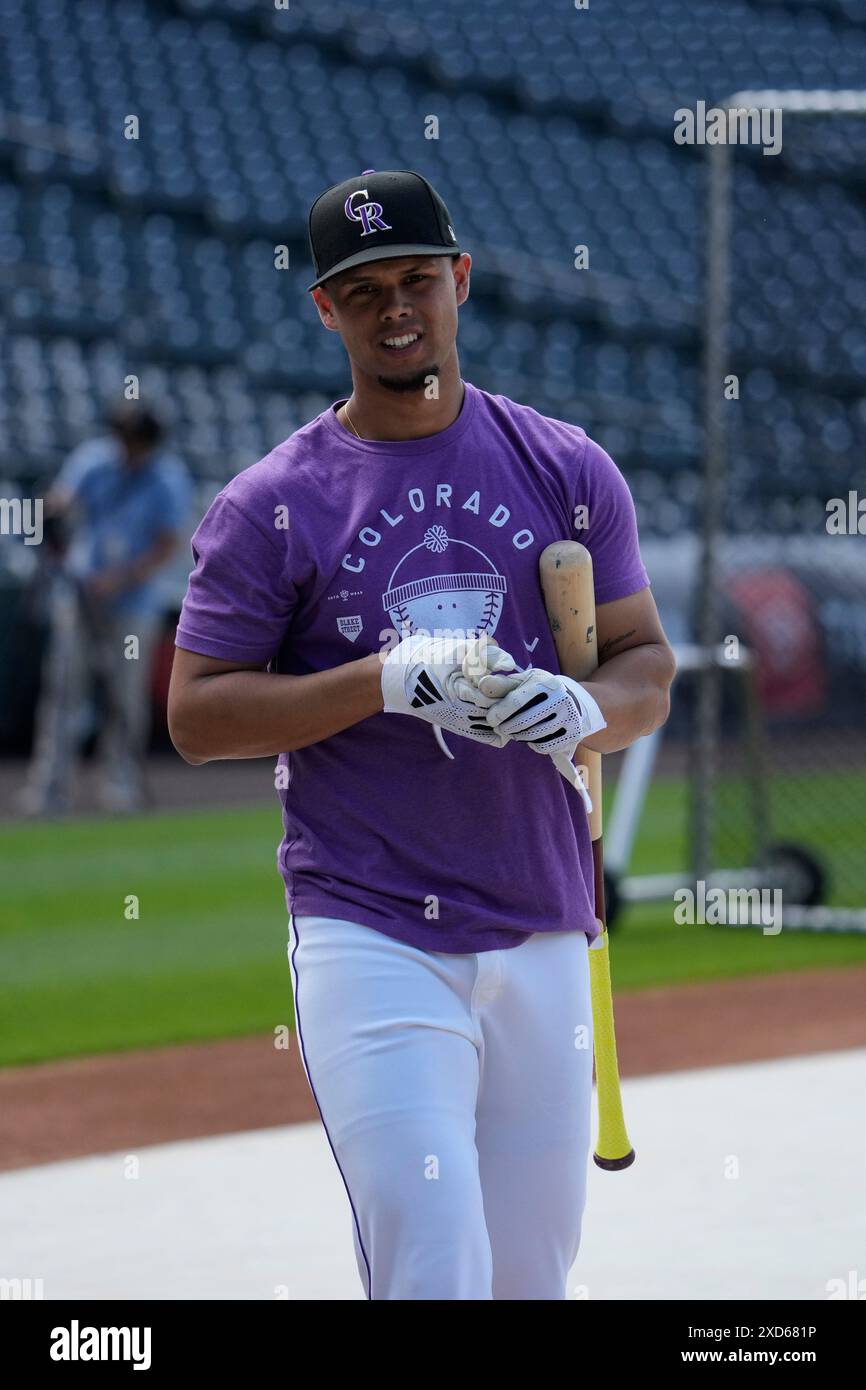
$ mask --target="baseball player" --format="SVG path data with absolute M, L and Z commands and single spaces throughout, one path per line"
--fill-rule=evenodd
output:
M 322 326 L 339 334 L 351 364 L 352 395 L 339 400 L 230 482 L 217 496 L 192 538 L 194 566 L 179 623 L 169 701 L 171 737 L 185 760 L 274 757 L 285 832 L 277 855 L 289 914 L 289 956 L 298 1040 L 305 1072 L 348 1195 L 358 1270 L 369 1299 L 561 1300 L 579 1247 L 591 1134 L 592 1025 L 587 947 L 596 934 L 586 796 L 569 760 L 579 741 L 602 752 L 620 750 L 665 722 L 675 667 L 641 560 L 632 498 L 616 464 L 583 430 L 462 380 L 456 344 L 459 309 L 469 296 L 471 257 L 460 249 L 448 209 L 431 185 L 415 171 L 366 171 L 323 192 L 310 209 L 311 291 Z M 540 551 L 560 538 L 579 539 L 593 555 L 600 669 L 583 685 L 560 675 L 537 575 Z

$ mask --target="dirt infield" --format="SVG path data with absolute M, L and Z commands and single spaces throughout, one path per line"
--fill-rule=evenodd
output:
M 275 1049 L 272 1035 L 92 1057 L 6 1069 L 0 1073 L 0 1112 L 5 1117 L 0 1138 L 0 1171 L 104 1152 L 133 1151 L 145 1145 L 310 1121 L 318 1118 L 293 1037 L 290 1050 Z M 800 972 L 620 993 L 615 1000 L 621 1075 L 630 1077 L 866 1046 L 866 967 Z

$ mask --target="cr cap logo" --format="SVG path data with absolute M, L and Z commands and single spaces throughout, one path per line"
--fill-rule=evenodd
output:
M 392 230 L 391 225 L 382 220 L 383 209 L 381 204 L 369 200 L 369 194 L 367 189 L 358 189 L 348 196 L 344 204 L 344 211 L 347 219 L 361 223 L 364 229 L 360 235 L 365 236 L 376 230 Z M 362 196 L 366 201 L 356 207 L 353 200 Z

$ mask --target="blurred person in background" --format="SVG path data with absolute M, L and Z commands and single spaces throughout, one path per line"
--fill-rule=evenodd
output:
M 19 809 L 27 815 L 61 815 L 68 809 L 71 775 L 76 764 L 92 679 L 101 681 L 106 713 L 98 741 L 101 776 L 100 799 L 105 811 L 136 811 L 144 802 L 143 764 L 150 728 L 150 681 L 153 655 L 163 615 L 158 577 L 186 536 L 185 527 L 191 504 L 191 482 L 182 461 L 164 446 L 165 428 L 156 413 L 135 401 L 124 401 L 107 410 L 108 433 L 82 442 L 66 459 L 44 501 L 46 564 L 43 569 L 49 627 L 35 727 L 33 752 L 27 780 L 19 798 Z

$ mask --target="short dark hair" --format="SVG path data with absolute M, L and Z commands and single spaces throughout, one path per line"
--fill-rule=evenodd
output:
M 148 444 L 154 446 L 163 439 L 165 432 L 163 423 L 153 410 L 136 401 L 123 401 L 109 406 L 105 413 L 106 422 L 111 432 L 124 442 Z

